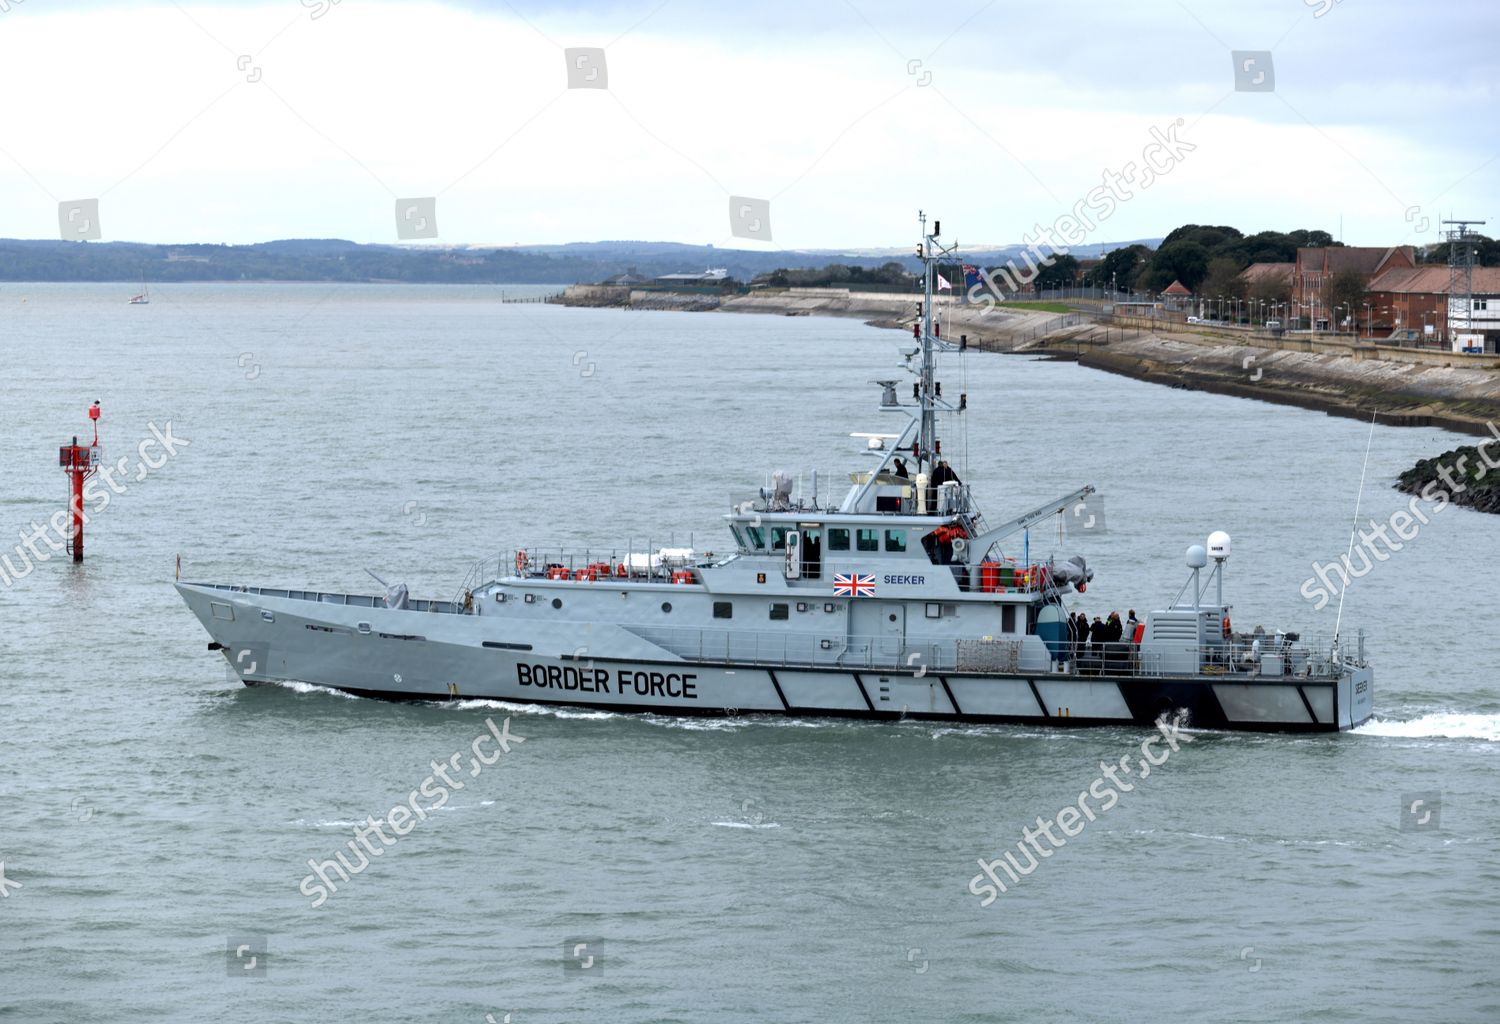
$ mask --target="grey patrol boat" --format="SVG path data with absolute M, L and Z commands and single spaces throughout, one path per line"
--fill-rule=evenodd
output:
M 1083 643 L 1073 636 L 1065 603 L 1085 590 L 1094 572 L 1081 557 L 1013 560 L 1004 547 L 1037 525 L 1093 494 L 1091 485 L 997 522 L 985 517 L 942 456 L 938 418 L 963 416 L 967 396 L 946 400 L 936 374 L 936 354 L 966 347 L 943 339 L 933 320 L 934 276 L 956 251 L 941 246 L 922 218 L 925 297 L 901 366 L 914 378 L 909 399 L 894 380 L 879 380 L 881 411 L 907 420 L 897 433 L 862 434 L 867 462 L 836 504 L 797 493 L 785 473 L 725 514 L 735 551 L 726 557 L 699 556 L 689 549 L 579 553 L 519 548 L 476 566 L 453 600 L 415 599 L 400 586 L 370 595 L 180 581 L 175 585 L 235 674 L 248 685 L 295 680 L 363 696 L 423 700 L 484 699 L 678 715 L 755 713 L 1070 725 L 1148 724 L 1183 710 L 1196 728 L 1330 732 L 1359 725 L 1372 715 L 1373 681 L 1361 634 L 1349 642 L 1234 629 L 1222 591 L 1231 540 L 1221 532 L 1188 549 L 1189 578 L 1175 599 L 1114 643 Z

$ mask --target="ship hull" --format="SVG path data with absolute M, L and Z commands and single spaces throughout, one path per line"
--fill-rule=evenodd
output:
M 366 697 L 410 701 L 490 700 L 669 715 L 724 716 L 755 714 L 1070 726 L 1147 725 L 1183 710 L 1195 728 L 1256 731 L 1331 732 L 1356 726 L 1371 716 L 1373 682 L 1370 668 L 1348 668 L 1336 678 L 1109 675 L 1083 676 L 1059 672 L 997 674 L 910 671 L 901 668 L 773 665 L 680 658 L 618 627 L 589 623 L 560 623 L 517 636 L 516 624 L 492 617 L 339 605 L 178 583 L 178 589 L 236 675 L 247 684 L 298 681 Z

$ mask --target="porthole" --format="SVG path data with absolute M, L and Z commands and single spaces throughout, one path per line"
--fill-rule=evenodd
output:
M 560 609 L 562 606 L 562 602 L 560 598 L 553 598 L 551 604 L 554 609 Z
M 888 618 L 890 622 L 897 622 L 897 614 L 891 613 Z
M 661 606 L 661 610 L 665 613 L 670 613 L 672 610 L 672 606 L 670 602 L 663 602 Z

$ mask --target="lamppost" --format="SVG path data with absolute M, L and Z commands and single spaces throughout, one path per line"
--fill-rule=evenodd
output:
M 1372 303 L 1363 303 L 1366 314 L 1366 337 L 1368 341 L 1372 338 L 1371 327 L 1372 329 L 1371 318 Z

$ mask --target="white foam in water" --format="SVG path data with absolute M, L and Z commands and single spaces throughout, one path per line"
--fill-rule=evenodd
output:
M 1409 721 L 1373 720 L 1351 730 L 1355 734 L 1380 737 L 1474 739 L 1500 742 L 1500 715 L 1456 713 L 1443 712 L 1424 715 Z
M 499 700 L 481 699 L 471 699 L 448 702 L 443 702 L 442 706 L 459 710 L 501 710 L 508 713 L 544 715 L 565 719 L 600 720 L 618 717 L 617 713 L 571 709 L 567 707 L 507 702 Z
M 746 829 L 759 829 L 780 828 L 779 823 L 772 822 L 766 823 L 754 823 L 743 821 L 716 821 L 710 823 L 715 826 L 731 828 Z
M 274 684 L 300 694 L 311 694 L 315 693 L 326 694 L 344 699 L 357 700 L 360 699 L 354 695 L 322 686 L 296 681 L 281 681 Z

